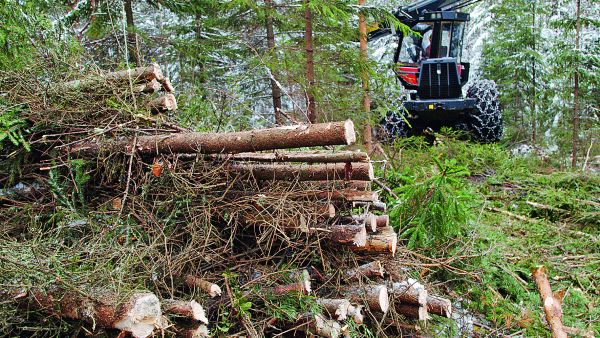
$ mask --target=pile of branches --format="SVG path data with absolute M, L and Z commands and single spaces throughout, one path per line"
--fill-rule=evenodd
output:
M 109 73 L 99 72 L 75 80 L 41 77 L 33 71 L 0 74 L 0 109 L 13 119 L 10 142 L 4 140 L 0 164 L 0 302 L 0 334 L 37 334 L 48 335 L 126 332 L 135 337 L 146 337 L 160 330 L 167 335 L 199 337 L 211 334 L 257 336 L 318 334 L 329 338 L 369 331 L 380 336 L 397 335 L 400 330 L 416 328 L 405 320 L 426 321 L 431 313 L 451 317 L 451 302 L 429 294 L 423 285 L 408 277 L 394 260 L 398 239 L 376 191 L 372 191 L 373 168 L 366 153 L 335 149 L 356 142 L 353 122 L 347 121 L 227 133 L 195 133 L 175 125 L 168 114 L 177 108 L 173 88 L 156 65 Z

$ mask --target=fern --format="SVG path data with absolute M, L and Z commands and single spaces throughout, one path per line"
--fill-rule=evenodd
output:
M 19 110 L 15 108 L 11 108 L 10 110 L 6 110 L 0 113 L 0 150 L 4 149 L 4 141 L 7 140 L 16 146 L 21 146 L 28 151 L 30 151 L 30 147 L 23 136 L 27 131 L 27 124 L 25 120 L 19 117 Z

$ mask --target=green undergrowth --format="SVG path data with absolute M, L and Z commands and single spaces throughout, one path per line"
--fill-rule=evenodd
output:
M 600 175 L 592 172 L 560 171 L 536 157 L 512 156 L 506 146 L 499 144 L 476 144 L 455 139 L 452 135 L 442 135 L 433 146 L 418 138 L 404 139 L 391 147 L 389 167 L 383 175 L 399 199 L 388 196 L 393 206 L 390 212 L 393 225 L 399 229 L 405 244 L 422 254 L 441 260 L 451 260 L 452 269 L 442 266 L 420 271 L 421 277 L 431 283 L 443 283 L 446 290 L 453 290 L 452 299 L 463 299 L 460 305 L 476 318 L 474 331 L 490 334 L 519 332 L 528 337 L 551 336 L 543 320 L 540 298 L 531 276 L 531 269 L 538 265 L 546 265 L 551 286 L 554 291 L 564 289 L 563 309 L 565 324 L 600 336 L 600 190 Z M 420 232 L 426 241 L 415 241 L 412 235 L 416 232 Z M 459 330 L 459 335 L 472 335 Z

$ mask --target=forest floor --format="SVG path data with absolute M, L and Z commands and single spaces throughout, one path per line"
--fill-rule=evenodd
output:
M 454 322 L 437 318 L 428 330 L 436 336 L 551 336 L 545 323 L 539 295 L 531 276 L 531 268 L 540 265 L 546 265 L 553 291 L 565 290 L 563 302 L 564 324 L 581 330 L 582 335 L 600 336 L 600 211 L 600 175 L 592 172 L 584 173 L 557 169 L 548 161 L 535 156 L 514 156 L 503 145 L 481 145 L 443 137 L 430 147 L 417 139 L 409 139 L 394 147 L 390 161 L 392 168 L 386 172 L 386 178 L 400 198 L 409 191 L 401 186 L 409 182 L 421 182 L 441 173 L 435 163 L 443 162 L 457 169 L 451 183 L 454 196 L 467 211 L 467 223 L 457 240 L 447 240 L 434 247 L 414 248 L 424 256 L 435 257 L 434 261 L 414 269 L 413 273 L 448 294 L 463 310 L 456 312 Z M 390 215 L 394 221 L 393 207 Z

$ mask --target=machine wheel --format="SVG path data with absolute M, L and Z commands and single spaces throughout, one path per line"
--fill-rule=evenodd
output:
M 476 110 L 468 114 L 466 120 L 466 129 L 480 142 L 487 143 L 500 141 L 503 130 L 503 124 L 502 115 L 499 103 L 499 93 L 495 82 L 490 80 L 477 80 L 468 88 L 466 97 L 476 99 Z
M 407 137 L 410 131 L 410 127 L 403 117 L 399 113 L 393 112 L 388 112 L 385 117 L 381 120 L 379 125 L 377 138 L 385 142 L 393 142 L 395 139 L 400 138 Z

